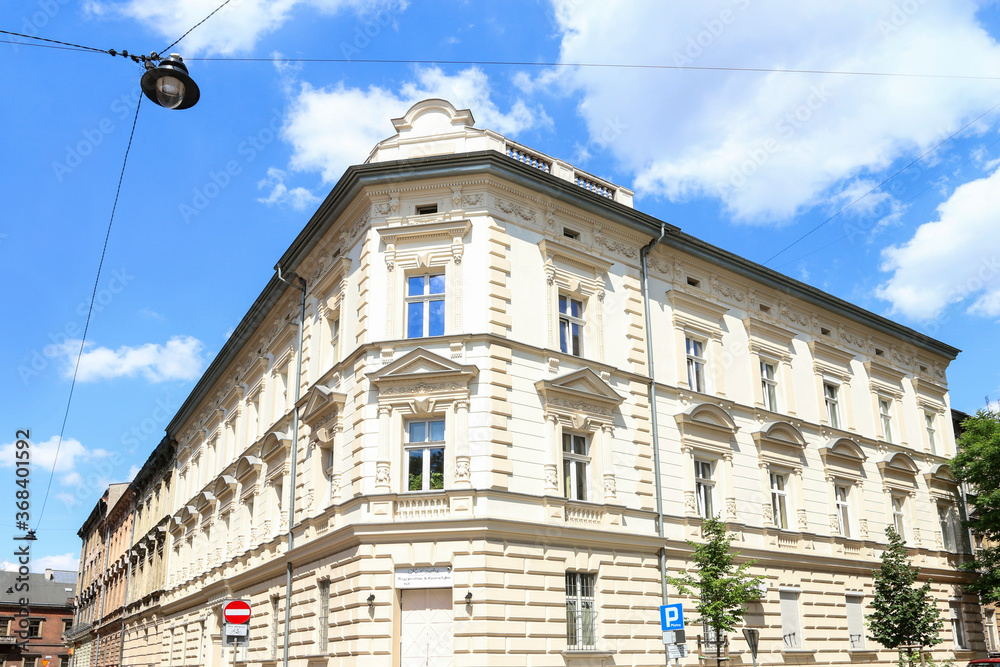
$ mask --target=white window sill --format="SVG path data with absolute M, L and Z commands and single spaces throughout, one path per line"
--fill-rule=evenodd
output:
M 611 657 L 614 655 L 614 651 L 591 649 L 566 649 L 561 652 L 566 659 L 589 659 L 596 658 Z
M 811 649 L 797 648 L 793 649 L 789 648 L 783 648 L 780 652 L 787 654 L 814 654 L 818 651 L 815 649 Z

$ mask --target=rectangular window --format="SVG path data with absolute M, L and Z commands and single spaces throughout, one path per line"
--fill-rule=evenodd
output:
M 942 536 L 943 548 L 948 551 L 954 551 L 956 546 L 955 542 L 954 525 L 952 518 L 952 511 L 951 507 L 942 504 L 937 506 L 941 534 Z
M 799 591 L 781 590 L 779 594 L 783 645 L 785 649 L 802 649 L 802 642 L 799 613 Z
M 564 433 L 562 437 L 563 457 L 563 482 L 565 498 L 584 501 L 588 500 L 589 472 L 590 457 L 588 437 L 581 435 Z
M 65 656 L 60 656 L 60 667 L 69 667 L 70 663 L 70 658 L 71 657 L 63 655 Z
M 850 644 L 850 648 L 854 650 L 860 650 L 865 648 L 865 632 L 863 608 L 863 595 L 854 593 L 847 593 L 846 598 L 846 604 L 847 622 Z
M 434 214 L 438 212 L 438 204 L 429 204 L 425 205 L 416 205 L 415 210 L 416 215 L 423 215 Z
M 331 364 L 336 364 L 340 358 L 340 320 L 339 316 L 329 319 L 330 333 L 330 342 Z
M 582 356 L 582 341 L 585 322 L 583 318 L 583 306 L 582 301 L 563 295 L 559 295 L 559 320 L 560 348 L 562 352 L 578 356 Z
M 407 276 L 407 292 L 406 296 L 407 320 L 406 326 L 407 338 L 415 338 L 433 336 L 440 336 L 444 334 L 445 305 L 445 278 L 444 273 Z
M 318 603 L 319 607 L 318 620 L 318 647 L 321 654 L 328 652 L 329 624 L 330 580 L 321 580 L 318 585 Z
M 596 649 L 596 617 L 595 594 L 596 575 L 592 573 L 565 572 L 566 590 L 567 646 L 572 649 Z
M 891 410 L 892 404 L 891 400 L 883 398 L 878 400 L 882 431 L 886 442 L 892 443 L 893 439 Z
M 927 411 L 924 415 L 929 450 L 931 454 L 936 454 L 935 423 L 935 414 Z
M 406 443 L 405 447 L 408 476 L 407 491 L 420 491 L 439 490 L 444 488 L 444 469 L 445 423 L 443 419 L 429 420 L 409 421 L 406 426 Z
M 782 529 L 788 529 L 787 510 L 787 500 L 786 479 L 785 475 L 780 474 L 770 473 L 771 497 L 774 525 Z
M 27 631 L 27 638 L 38 638 L 42 636 L 40 631 L 42 620 L 40 619 L 29 619 Z
M 706 461 L 696 460 L 694 464 L 695 466 L 695 492 L 698 514 L 704 518 L 710 518 L 714 516 L 714 511 L 713 500 L 715 483 L 713 479 L 713 466 L 711 462 Z
M 37 663 L 37 657 L 33 656 L 26 656 L 23 660 L 23 667 L 36 667 Z
M 278 652 L 279 611 L 279 598 L 275 595 L 271 600 L 271 654 L 273 657 L 277 658 Z
M 760 368 L 762 395 L 763 402 L 766 409 L 773 412 L 777 412 L 778 408 L 777 403 L 777 384 L 775 368 L 775 364 L 771 362 L 761 361 Z
M 894 527 L 897 533 L 905 540 L 906 536 L 905 529 L 905 500 L 904 496 L 898 495 L 893 495 L 891 500 L 892 504 L 893 522 Z
M 8 636 L 11 634 L 10 629 L 11 619 L 0 619 L 0 635 Z
M 826 412 L 828 421 L 831 427 L 836 428 L 840 428 L 839 400 L 838 401 L 839 386 L 834 383 L 823 383 Z
M 690 390 L 705 393 L 705 370 L 706 360 L 704 356 L 704 342 L 693 338 L 687 337 L 685 341 L 686 345 L 688 386 L 689 385 Z
M 283 416 L 287 405 L 287 400 L 286 396 L 287 392 L 289 373 L 289 365 L 287 362 L 275 376 L 274 403 L 274 411 L 273 418 L 276 422 Z
M 836 513 L 838 517 L 841 535 L 845 537 L 851 537 L 851 526 L 849 496 L 849 486 L 836 485 L 835 488 Z
M 949 607 L 953 636 L 955 647 L 961 649 L 967 649 L 968 646 L 966 637 L 962 603 L 959 601 L 953 601 L 949 603 Z

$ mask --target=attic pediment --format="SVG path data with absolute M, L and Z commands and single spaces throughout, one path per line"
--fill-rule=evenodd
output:
M 469 383 L 476 375 L 478 370 L 475 366 L 459 364 L 422 348 L 417 348 L 377 371 L 366 375 L 381 393 L 426 393 L 441 390 L 467 389 Z
M 336 392 L 323 385 L 314 385 L 299 402 L 303 422 L 314 427 L 321 425 L 336 415 L 343 406 L 346 400 L 346 394 Z
M 595 415 L 610 417 L 614 410 L 625 400 L 590 368 L 585 368 L 550 380 L 540 380 L 534 384 L 546 406 L 579 411 Z

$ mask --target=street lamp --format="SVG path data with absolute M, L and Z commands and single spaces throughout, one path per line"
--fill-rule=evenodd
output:
M 147 72 L 141 77 L 141 88 L 145 95 L 152 101 L 158 105 L 169 109 L 186 109 L 195 105 L 199 99 L 200 93 L 198 86 L 188 74 L 188 70 L 179 54 L 170 54 L 169 58 L 165 58 L 154 68 L 150 60 L 146 62 Z

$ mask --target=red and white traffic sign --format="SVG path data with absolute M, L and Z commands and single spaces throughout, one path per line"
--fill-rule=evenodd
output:
M 245 624 L 249 622 L 251 614 L 251 608 L 249 602 L 242 600 L 231 600 L 226 602 L 223 608 L 223 615 L 225 623 L 234 624 Z

